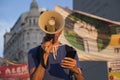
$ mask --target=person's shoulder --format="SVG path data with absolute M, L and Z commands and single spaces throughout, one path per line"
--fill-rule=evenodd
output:
M 69 47 L 74 48 L 73 46 L 66 44 L 61 44 L 61 46 Z
M 76 49 L 72 46 L 67 44 L 62 44 L 62 46 L 64 46 L 66 50 L 72 49 L 70 50 L 74 50 Z
M 39 46 L 35 46 L 37 47 L 31 48 L 28 52 L 28 54 L 31 54 L 36 53 L 37 49 L 38 51 Z

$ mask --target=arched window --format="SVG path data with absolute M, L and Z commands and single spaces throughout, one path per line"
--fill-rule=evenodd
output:
M 32 24 L 32 22 L 30 18 L 29 20 L 29 24 Z
M 33 19 L 33 23 L 36 24 L 36 19 Z
M 27 49 L 31 48 L 30 47 L 30 43 L 28 41 L 27 45 Z
M 27 38 L 30 39 L 30 34 L 31 33 L 27 32 Z

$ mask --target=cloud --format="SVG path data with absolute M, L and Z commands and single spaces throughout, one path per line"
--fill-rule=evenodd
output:
M 9 32 L 10 28 L 12 27 L 13 23 L 10 23 L 4 20 L 0 20 L 0 29 L 1 27 L 0 32 L 0 57 L 3 57 L 3 50 L 4 40 L 3 35 L 4 37 L 5 32 Z

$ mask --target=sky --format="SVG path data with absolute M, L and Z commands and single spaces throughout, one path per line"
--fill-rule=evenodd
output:
M 3 51 L 4 47 L 3 49 L 4 42 L 3 35 L 6 33 L 4 32 L 9 32 L 9 31 L 13 26 L 21 14 L 25 12 L 29 11 L 31 2 L 33 1 L 31 0 L 0 0 L 0 57 L 3 57 Z M 49 10 L 54 10 L 54 5 L 56 5 L 56 4 L 61 6 L 63 7 L 67 7 L 71 9 L 72 9 L 72 0 L 36 0 L 38 4 L 39 8 L 45 8 Z

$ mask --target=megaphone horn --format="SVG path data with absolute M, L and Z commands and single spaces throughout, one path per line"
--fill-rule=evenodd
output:
M 41 30 L 45 32 L 46 33 L 50 34 L 54 34 L 59 32 L 62 31 L 62 30 L 64 27 L 65 22 L 62 16 L 62 14 L 61 16 L 58 12 L 52 11 L 45 11 L 44 13 L 40 15 L 38 20 L 38 24 Z

